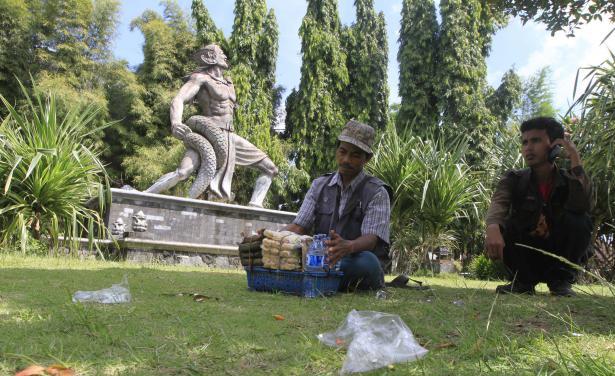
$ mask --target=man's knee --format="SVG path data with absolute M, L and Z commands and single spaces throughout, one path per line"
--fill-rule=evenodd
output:
M 588 214 L 584 213 L 579 214 L 570 212 L 565 212 L 562 218 L 561 224 L 562 230 L 566 233 L 574 233 L 578 234 L 580 233 L 589 236 L 592 231 L 592 223 L 591 219 Z
M 261 160 L 258 164 L 258 169 L 262 171 L 264 173 L 271 176 L 271 177 L 275 177 L 279 172 L 279 171 L 277 167 L 269 157 L 264 158 L 266 159 Z
M 193 168 L 180 168 L 176 170 L 176 173 L 180 181 L 183 181 L 190 177 L 193 171 Z
M 380 265 L 380 261 L 376 255 L 368 251 L 364 251 L 350 257 L 355 257 L 355 260 L 353 264 L 353 269 L 362 274 L 378 274 L 381 268 Z
M 376 255 L 369 251 L 365 251 L 346 256 L 342 262 L 342 270 L 344 273 L 344 285 L 343 289 L 349 288 L 370 289 L 376 289 L 381 288 L 384 282 L 384 276 L 380 262 Z

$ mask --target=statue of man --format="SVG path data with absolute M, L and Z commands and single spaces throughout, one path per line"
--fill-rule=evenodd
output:
M 201 67 L 191 74 L 187 80 L 173 100 L 170 109 L 171 130 L 174 137 L 184 140 L 193 130 L 182 122 L 182 115 L 185 103 L 196 102 L 200 108 L 203 116 L 198 118 L 206 118 L 207 122 L 222 131 L 226 140 L 226 160 L 220 162 L 209 188 L 214 195 L 228 201 L 232 200 L 231 185 L 235 165 L 246 166 L 260 171 L 261 175 L 257 178 L 249 206 L 262 207 L 263 201 L 274 177 L 278 173 L 278 169 L 267 155 L 251 143 L 234 132 L 233 123 L 233 112 L 236 101 L 236 96 L 233 84 L 230 79 L 223 77 L 223 71 L 228 68 L 227 59 L 221 48 L 214 44 L 210 44 L 196 52 L 193 56 Z M 198 151 L 189 147 L 186 152 L 177 170 L 164 175 L 145 192 L 158 193 L 167 190 L 188 177 L 199 168 L 200 158 Z M 197 196 L 202 192 L 191 194 Z

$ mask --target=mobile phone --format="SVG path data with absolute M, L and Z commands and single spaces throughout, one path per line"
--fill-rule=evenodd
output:
M 562 148 L 560 145 L 555 145 L 554 147 L 550 149 L 549 153 L 548 158 L 549 163 L 553 163 L 560 153 Z
M 561 145 L 556 145 L 549 150 L 548 159 L 549 163 L 553 163 L 555 159 L 559 156 L 560 153 L 562 148 Z M 556 130 L 555 130 L 553 139 L 555 140 L 564 138 L 565 132 L 564 128 L 560 123 Z

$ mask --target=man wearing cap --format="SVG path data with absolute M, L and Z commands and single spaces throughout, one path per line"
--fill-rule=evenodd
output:
M 227 139 L 227 157 L 222 167 L 218 169 L 210 184 L 210 190 L 217 197 L 227 201 L 232 201 L 231 184 L 236 164 L 258 170 L 262 173 L 257 179 L 249 206 L 262 207 L 263 201 L 274 176 L 278 173 L 278 169 L 267 155 L 251 143 L 234 132 L 233 123 L 233 112 L 236 105 L 236 96 L 234 86 L 231 80 L 223 76 L 223 72 L 228 68 L 227 59 L 223 51 L 218 45 L 210 44 L 197 51 L 193 56 L 199 65 L 198 69 L 186 78 L 186 82 L 172 101 L 170 111 L 171 129 L 173 136 L 181 140 L 192 130 L 182 122 L 184 104 L 194 102 L 200 106 L 203 116 L 207 117 L 208 122 L 221 129 Z M 170 189 L 180 181 L 189 177 L 199 166 L 199 155 L 196 150 L 189 148 L 176 171 L 164 175 L 145 192 L 157 193 Z
M 371 126 L 351 120 L 344 127 L 339 137 L 335 156 L 338 167 L 337 172 L 327 174 L 314 180 L 293 223 L 287 226 L 287 230 L 300 234 L 313 233 L 328 233 L 331 239 L 326 242 L 328 248 L 329 264 L 333 265 L 341 260 L 341 270 L 345 273 L 339 290 L 345 291 L 356 288 L 361 290 L 378 289 L 384 286 L 384 269 L 389 263 L 388 247 L 389 242 L 390 203 L 387 188 L 384 182 L 363 172 L 364 166 L 371 158 L 375 132 Z

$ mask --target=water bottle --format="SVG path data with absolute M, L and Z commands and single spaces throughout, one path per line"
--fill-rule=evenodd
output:
M 313 240 L 309 247 L 306 255 L 305 266 L 306 271 L 313 272 L 324 272 L 326 265 L 326 257 L 327 251 L 325 243 L 324 243 L 327 238 L 327 234 L 316 234 L 313 236 Z

